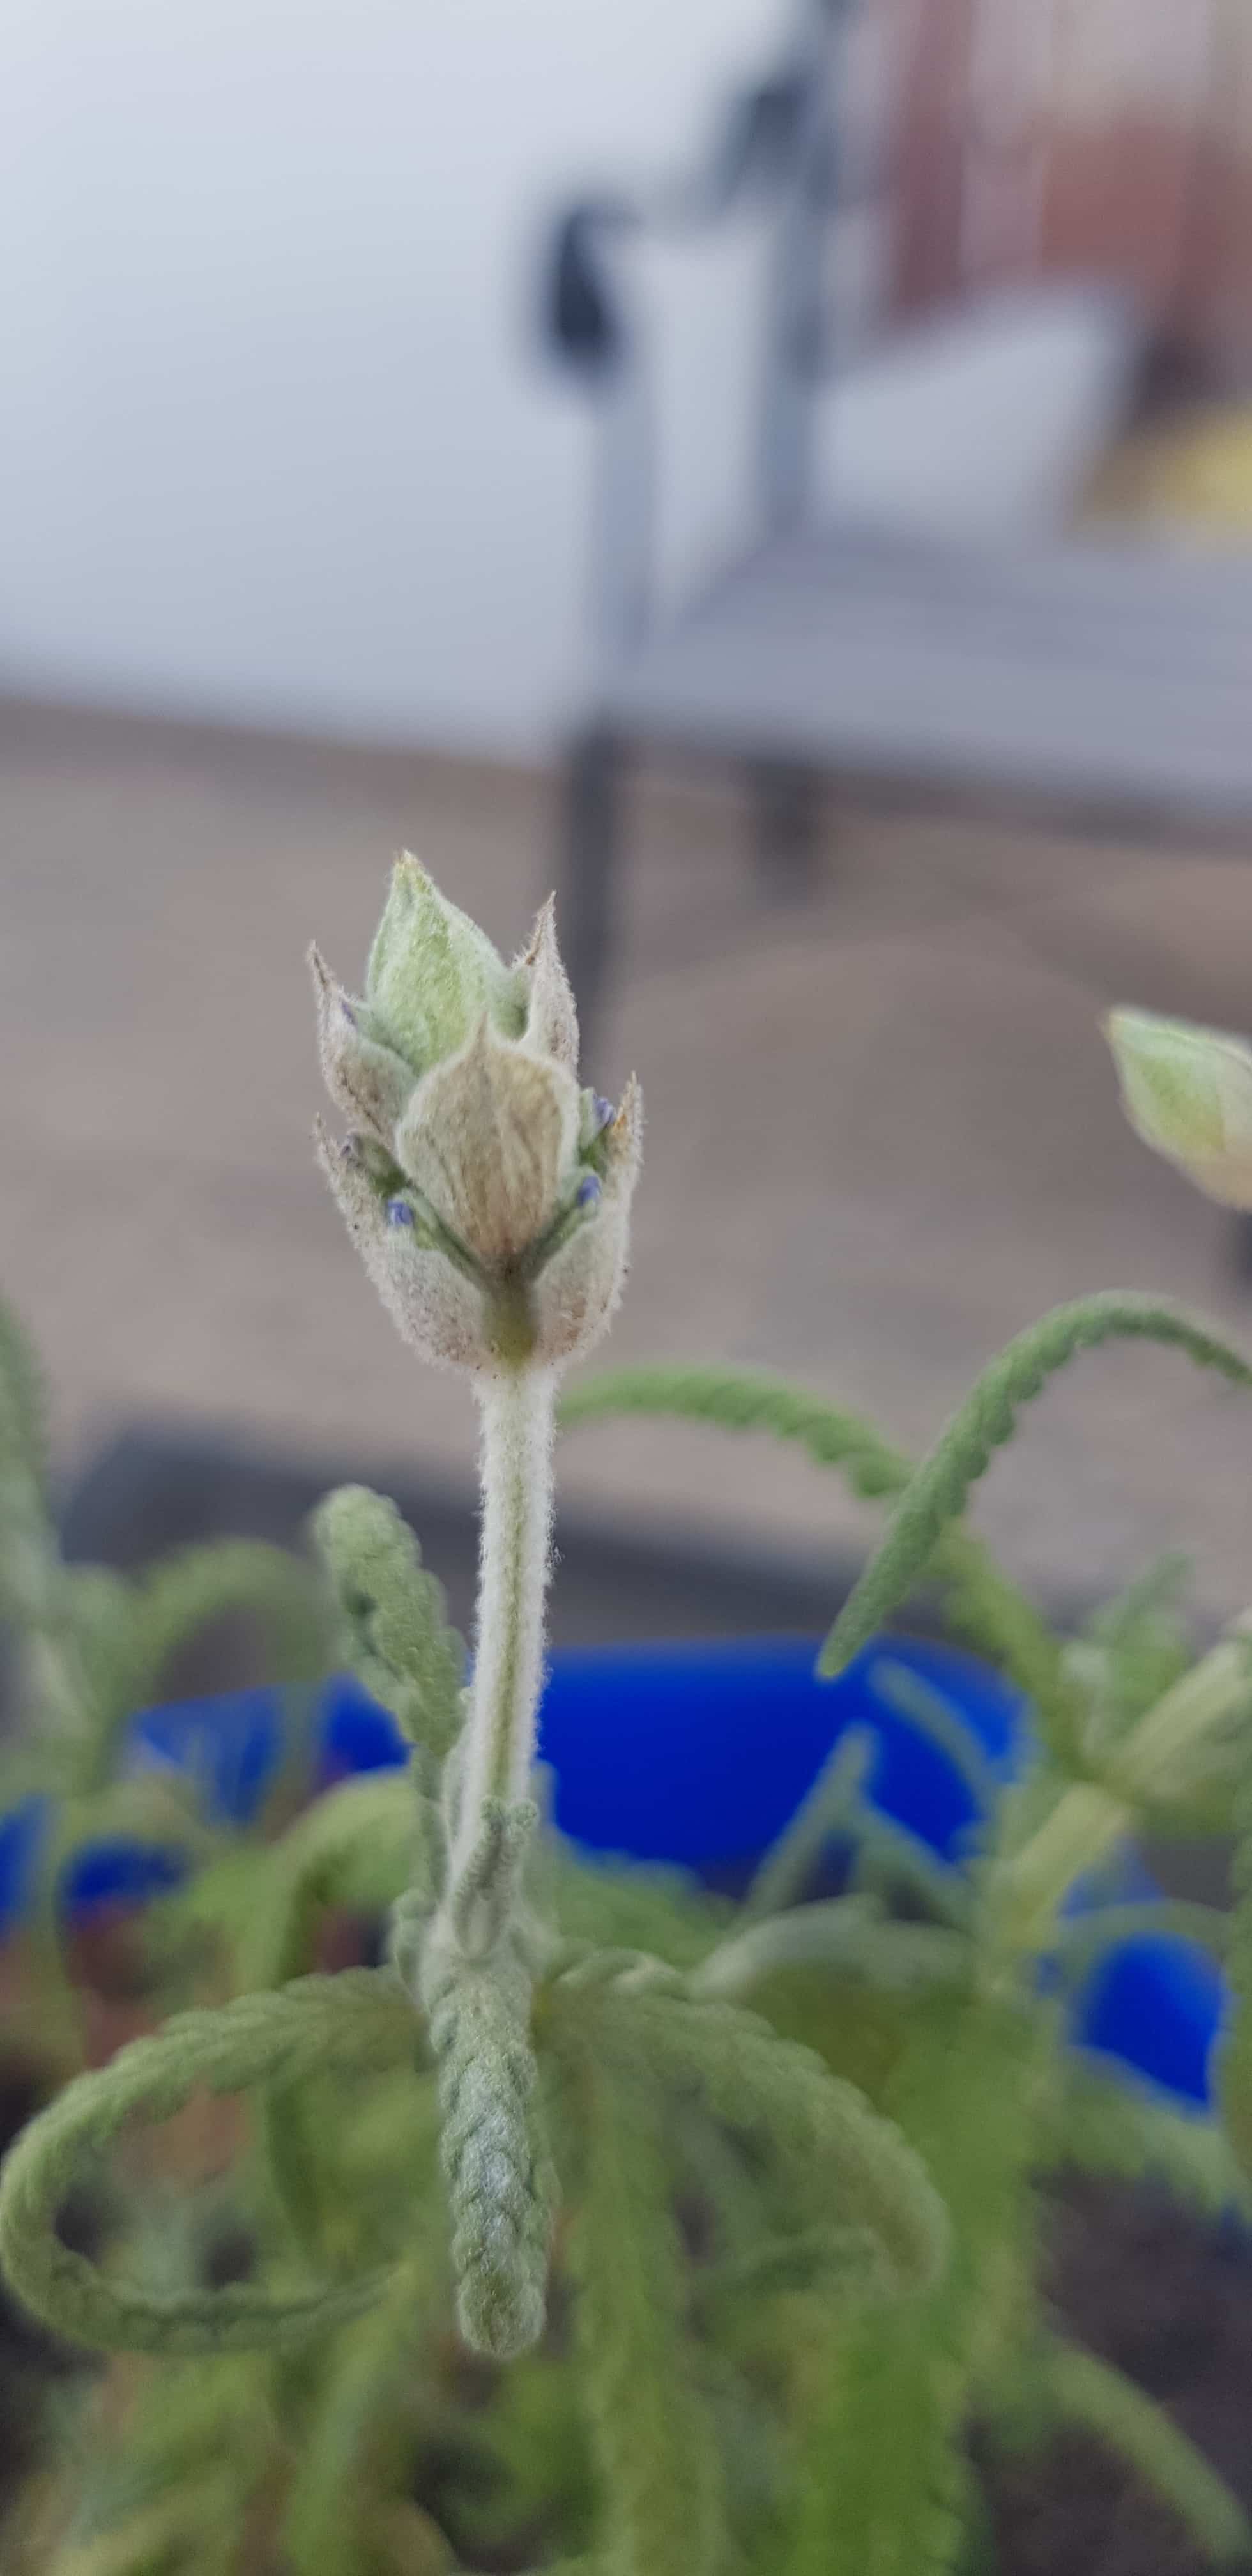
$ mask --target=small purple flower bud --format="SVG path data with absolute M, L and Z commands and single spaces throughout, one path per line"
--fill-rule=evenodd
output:
M 588 1173 L 581 1181 L 577 1190 L 575 1203 L 578 1207 L 590 1209 L 598 1205 L 602 1195 L 602 1184 L 595 1174 Z
M 410 1206 L 401 1198 L 393 1198 L 387 1202 L 385 1210 L 387 1221 L 390 1225 L 400 1227 L 413 1225 L 415 1221 L 414 1213 Z
M 613 1103 L 598 1094 L 594 1101 L 594 1111 L 597 1132 L 603 1130 L 613 1119 L 616 1114 Z

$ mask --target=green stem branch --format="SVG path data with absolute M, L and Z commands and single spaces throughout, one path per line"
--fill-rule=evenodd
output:
M 513 1804 L 526 1798 L 534 1752 L 536 1715 L 541 1682 L 552 1509 L 553 1381 L 550 1372 L 527 1365 L 486 1381 L 481 1389 L 483 1509 L 480 1582 L 474 1672 L 465 1734 L 452 1882 L 480 1848 L 486 1812 L 495 1804 Z

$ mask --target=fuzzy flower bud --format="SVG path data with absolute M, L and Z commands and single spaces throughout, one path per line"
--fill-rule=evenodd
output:
M 520 1036 L 525 1016 L 525 995 L 516 972 L 507 969 L 489 939 L 468 916 L 446 900 L 418 862 L 405 853 L 396 863 L 387 900 L 366 968 L 365 991 L 371 1034 L 396 1052 L 417 1075 L 463 1046 L 482 1017 L 492 1015 L 507 1035 Z
M 442 897 L 416 861 L 399 861 L 367 970 L 364 998 L 351 998 L 312 949 L 322 1068 L 331 1096 L 352 1123 L 347 1143 L 338 1146 L 319 1128 L 319 1153 L 353 1240 L 403 1335 L 428 1358 L 478 1371 L 525 1359 L 557 1365 L 589 1347 L 612 1315 L 624 1274 L 628 1212 L 639 1160 L 641 1105 L 633 1080 L 619 1110 L 577 1084 L 578 1032 L 573 998 L 557 946 L 551 901 L 542 908 L 529 946 L 507 967 L 479 928 Z
M 1252 1045 L 1237 1037 L 1139 1010 L 1123 1008 L 1110 1012 L 1104 1026 L 1118 1068 L 1126 1116 L 1145 1143 L 1175 1162 L 1200 1189 L 1226 1205 L 1252 1212 Z

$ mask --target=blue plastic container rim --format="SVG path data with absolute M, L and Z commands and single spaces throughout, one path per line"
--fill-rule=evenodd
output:
M 840 1736 L 852 1725 L 868 1732 L 874 1747 L 866 1794 L 955 1869 L 978 1828 L 980 1805 L 970 1783 L 981 1769 L 990 1787 L 1013 1776 L 1030 1738 L 1022 1696 L 990 1667 L 951 1646 L 893 1636 L 874 1640 L 833 1685 L 815 1678 L 816 1640 L 786 1636 L 580 1649 L 554 1654 L 541 1709 L 540 1752 L 554 1779 L 554 1820 L 567 1837 L 591 1852 L 684 1868 L 723 1885 L 742 1880 L 785 1825 Z M 1208 2104 L 1212 2052 L 1226 2013 L 1225 1987 L 1213 1960 L 1195 1945 L 1166 1932 L 1140 1935 L 1106 1954 L 1078 2001 L 1071 2026 L 1075 2043 L 1121 2060 L 1192 2108 Z M 281 1692 L 257 1689 L 143 1712 L 131 1727 L 130 1760 L 167 1762 L 193 1777 L 204 1813 L 242 1827 L 256 1816 L 283 1755 L 286 1723 Z M 332 1679 L 317 1702 L 310 1756 L 316 1784 L 404 1762 L 407 1749 L 391 1717 L 348 1677 Z M 140 1904 L 176 1882 L 182 1863 L 170 1851 L 117 1839 L 83 1845 L 66 1865 L 60 1896 L 67 1915 L 80 1919 L 102 1904 Z M 0 1819 L 0 1931 L 17 1920 L 26 1904 L 49 1816 L 45 1801 L 33 1800 Z M 909 1714 L 919 1691 L 935 1693 L 966 1728 L 974 1759 L 958 1768 Z M 1135 1892 L 1151 1888 L 1140 1870 Z

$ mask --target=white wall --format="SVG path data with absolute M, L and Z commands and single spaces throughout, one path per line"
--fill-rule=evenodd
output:
M 542 747 L 577 685 L 588 446 L 580 404 L 537 364 L 527 340 L 542 215 L 569 188 L 652 171 L 691 148 L 724 86 L 771 57 L 785 0 L 8 0 L 0 29 L 0 677 L 6 688 L 388 737 L 526 751 Z

